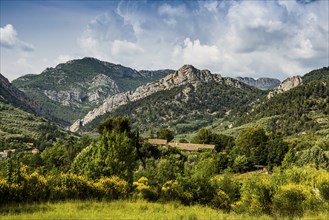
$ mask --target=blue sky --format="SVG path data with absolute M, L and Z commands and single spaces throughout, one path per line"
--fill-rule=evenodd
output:
M 22 75 L 31 73 L 38 74 L 48 67 L 53 67 L 60 63 L 73 59 L 89 56 L 110 62 L 117 63 L 137 69 L 162 69 L 167 68 L 176 69 L 185 64 L 191 64 L 200 69 L 206 69 L 227 76 L 273 77 L 283 79 L 293 75 L 303 74 L 313 69 L 329 65 L 329 0 L 246 0 L 230 1 L 226 0 L 216 1 L 122 1 L 34 1 L 0 0 L 0 73 L 12 80 Z

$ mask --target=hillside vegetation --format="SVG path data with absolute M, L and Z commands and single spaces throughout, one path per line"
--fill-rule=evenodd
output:
M 42 113 L 52 120 L 62 125 L 66 126 L 70 125 L 73 121 L 79 118 L 98 105 L 107 97 L 120 92 L 124 92 L 129 90 L 133 90 L 139 86 L 159 79 L 173 71 L 171 70 L 145 71 L 139 72 L 133 69 L 119 65 L 101 61 L 94 58 L 86 58 L 74 60 L 58 65 L 54 68 L 48 68 L 38 75 L 29 75 L 23 76 L 13 81 L 13 83 L 16 87 L 25 92 L 27 96 L 33 100 L 42 107 Z
M 255 88 L 241 84 L 241 88 L 237 88 L 233 86 L 214 82 L 201 82 L 195 85 L 189 84 L 155 93 L 140 100 L 134 101 L 120 107 L 114 111 L 99 117 L 87 125 L 86 130 L 92 129 L 103 120 L 110 116 L 126 116 L 131 118 L 134 126 L 139 128 L 142 133 L 149 133 L 153 128 L 169 127 L 174 130 L 176 134 L 180 134 L 194 132 L 203 127 L 209 125 L 218 118 L 223 118 L 227 112 L 235 108 L 241 113 L 247 110 L 249 105 L 265 94 L 264 92 Z
M 33 143 L 37 146 L 43 146 L 43 147 L 51 145 L 54 139 L 66 136 L 66 132 L 61 128 L 55 124 L 43 118 L 14 107 L 8 104 L 0 102 L 0 122 L 1 120 L 0 129 L 0 148 L 3 149 L 22 147 L 29 147 L 25 143 Z

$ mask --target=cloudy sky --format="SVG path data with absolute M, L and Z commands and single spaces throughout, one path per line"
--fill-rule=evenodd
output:
M 191 64 L 200 69 L 207 69 L 226 76 L 249 76 L 257 78 L 263 76 L 284 79 L 289 76 L 306 73 L 313 69 L 329 66 L 329 0 L 243 0 L 231 1 L 227 0 L 213 1 L 104 1 L 36 1 L 0 0 L 0 17 L 0 72 L 11 80 L 28 73 L 40 74 L 46 67 L 54 67 L 58 64 L 70 60 L 88 56 L 111 62 L 117 63 L 137 69 L 162 69 L 167 68 L 176 69 L 185 64 Z

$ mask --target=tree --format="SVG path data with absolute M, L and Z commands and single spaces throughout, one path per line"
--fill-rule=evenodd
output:
M 174 139 L 174 134 L 172 130 L 171 132 L 171 130 L 167 128 L 165 128 L 161 129 L 161 130 L 157 132 L 157 138 L 161 139 L 165 139 L 169 142 Z
M 263 128 L 247 128 L 243 130 L 242 130 L 237 138 L 236 143 L 237 151 L 239 155 L 244 155 L 255 165 L 260 164 L 264 165 L 267 161 L 267 149 L 266 149 L 268 137 L 267 137 Z
M 135 150 L 133 139 L 129 138 L 126 132 L 119 133 L 115 130 L 108 132 L 106 128 L 104 128 L 103 133 L 100 137 L 98 141 L 93 143 L 79 153 L 72 164 L 71 171 L 77 174 L 81 175 L 85 175 L 90 178 L 97 179 L 103 176 L 117 176 L 126 180 L 131 181 L 133 180 L 133 171 L 135 167 L 136 163 L 136 148 Z
M 285 156 L 289 149 L 288 146 L 288 144 L 284 142 L 282 138 L 277 138 L 275 139 L 269 140 L 267 144 L 268 155 L 267 156 L 267 163 L 270 167 L 279 166 L 280 166 Z
M 112 132 L 110 131 L 114 130 L 118 133 L 121 133 L 126 132 L 127 136 L 131 136 L 131 126 L 130 121 L 128 118 L 124 117 L 114 117 L 116 118 L 110 117 L 100 124 L 97 127 L 99 134 L 103 134 L 104 130 L 106 129 L 107 132 Z
M 193 143 L 200 144 L 210 144 L 211 140 L 212 132 L 205 128 L 201 128 L 197 134 L 193 137 L 191 142 Z

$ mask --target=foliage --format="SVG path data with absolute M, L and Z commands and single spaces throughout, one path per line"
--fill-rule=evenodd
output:
M 120 199 L 127 198 L 128 196 L 129 190 L 129 186 L 128 182 L 115 176 L 110 176 L 112 177 L 102 177 L 96 182 L 95 186 L 99 194 L 99 198 L 104 197 L 107 199 L 112 199 L 110 200 L 116 199 Z
M 37 116 L 14 107 L 8 104 L 5 104 L 0 101 L 0 148 L 4 148 L 7 149 L 11 147 L 14 148 L 25 148 L 27 143 L 33 143 L 35 147 L 40 147 L 49 145 L 53 143 L 56 138 L 62 138 L 69 135 L 63 129 L 51 122 L 39 116 Z
M 148 180 L 146 177 L 142 177 L 137 181 L 133 182 L 133 185 L 135 189 L 134 191 L 135 191 L 137 198 L 146 199 L 144 200 L 151 201 L 155 201 L 157 200 L 159 195 L 158 194 L 157 189 L 149 185 Z
M 222 134 L 219 134 L 211 132 L 209 129 L 205 128 L 201 128 L 195 136 L 193 137 L 191 142 L 193 143 L 202 144 L 213 144 L 215 145 L 215 149 L 217 152 L 224 151 L 230 152 L 232 149 L 235 143 L 235 141 L 233 137 Z
M 136 156 L 136 150 L 131 139 L 127 136 L 126 132 L 122 133 L 118 133 L 114 130 L 108 133 L 106 127 L 100 137 L 99 141 L 93 143 L 88 147 L 81 151 L 77 156 L 72 164 L 71 169 L 72 172 L 80 175 L 84 175 L 90 178 L 96 179 L 102 176 L 111 176 L 116 175 L 120 177 L 129 181 L 132 181 L 133 171 L 135 166 Z
M 289 183 L 290 184 L 280 186 L 277 192 L 274 194 L 273 199 L 273 204 L 274 212 L 278 214 L 280 216 L 286 216 L 290 217 L 301 216 L 304 214 L 305 205 L 306 201 L 310 195 L 310 194 L 305 186 L 299 184 Z
M 161 139 L 165 139 L 169 142 L 174 139 L 174 134 L 172 130 L 171 132 L 171 130 L 167 128 L 164 128 L 160 130 L 157 133 L 157 138 Z
M 122 133 L 127 132 L 125 133 L 130 134 L 131 130 L 130 120 L 128 118 L 124 117 L 114 117 L 116 118 L 110 117 L 98 125 L 97 130 L 98 128 L 98 133 L 102 135 L 105 132 L 112 132 L 113 130 L 117 132 L 118 133 Z

